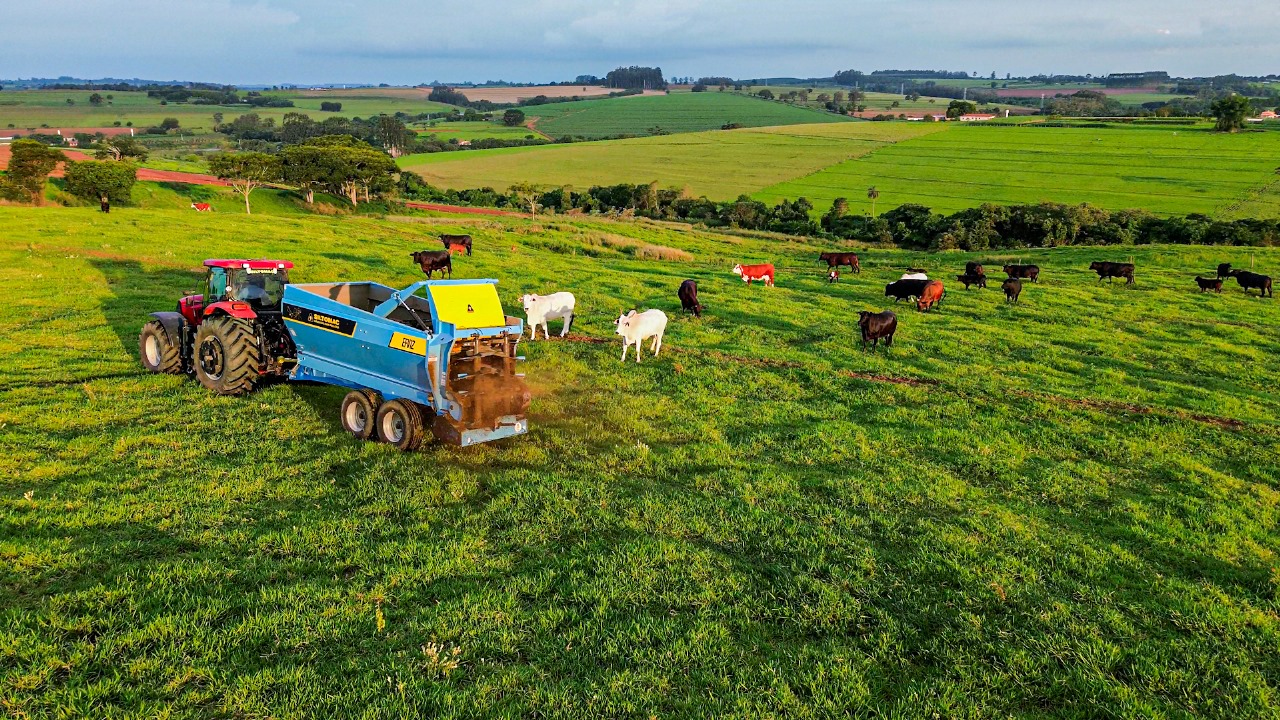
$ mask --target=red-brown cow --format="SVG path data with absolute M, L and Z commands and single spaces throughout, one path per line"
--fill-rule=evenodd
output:
M 917 307 L 919 311 L 923 312 L 940 303 L 945 296 L 945 290 L 942 282 L 935 280 L 931 280 L 925 285 L 917 302 Z
M 740 275 L 749 286 L 752 280 L 762 280 L 766 286 L 770 287 L 774 286 L 775 271 L 773 264 L 762 264 L 750 265 L 736 264 L 732 271 L 736 275 Z
M 210 203 L 192 203 L 190 207 L 198 212 L 208 212 L 212 209 Z

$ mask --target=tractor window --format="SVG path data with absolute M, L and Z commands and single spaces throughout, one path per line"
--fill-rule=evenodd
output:
M 208 284 L 203 302 L 207 306 L 213 303 L 221 301 L 225 299 L 227 294 L 227 278 L 225 269 L 217 267 L 210 267 L 208 277 Z
M 278 306 L 282 300 L 284 287 L 287 282 L 287 273 L 283 269 L 267 271 L 239 270 L 233 272 L 231 276 L 231 296 L 233 300 L 251 303 L 263 308 L 267 307 Z

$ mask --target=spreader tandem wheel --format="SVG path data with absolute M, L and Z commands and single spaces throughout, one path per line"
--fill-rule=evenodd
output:
M 218 394 L 233 396 L 251 392 L 260 376 L 261 356 L 257 337 L 252 324 L 242 320 L 224 316 L 207 319 L 201 324 L 194 343 L 193 364 L 197 378 L 204 387 Z

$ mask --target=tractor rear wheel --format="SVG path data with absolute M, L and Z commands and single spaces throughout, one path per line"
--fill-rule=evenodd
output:
M 170 339 L 163 325 L 158 321 L 153 320 L 144 325 L 139 335 L 139 354 L 142 363 L 150 372 L 164 374 L 182 374 L 182 363 L 179 349 Z
M 374 436 L 375 424 L 377 406 L 372 403 L 368 393 L 361 391 L 351 391 L 344 397 L 341 407 L 341 423 L 343 428 L 357 439 L 366 440 Z
M 418 449 L 422 443 L 424 431 L 421 411 L 416 404 L 403 400 L 393 400 L 385 403 L 378 409 L 376 427 L 379 438 L 384 442 L 392 445 L 402 451 L 412 451 Z
M 240 395 L 252 391 L 260 376 L 261 354 L 256 333 L 252 324 L 243 320 L 223 316 L 208 319 L 201 324 L 194 343 L 193 364 L 197 378 L 210 391 L 223 395 Z

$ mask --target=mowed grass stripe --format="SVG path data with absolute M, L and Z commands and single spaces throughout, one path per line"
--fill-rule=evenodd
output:
M 937 131 L 924 126 L 851 123 L 840 125 L 841 134 L 814 133 L 820 126 L 797 126 L 759 130 L 715 131 L 613 141 L 485 151 L 466 151 L 401 157 L 400 167 L 421 174 L 430 183 L 450 188 L 493 187 L 503 189 L 512 184 L 527 181 L 546 186 L 570 185 L 580 189 L 599 184 L 659 182 L 661 186 L 687 187 L 693 193 L 724 201 L 785 180 L 800 177 L 846 159 L 861 156 L 887 144 Z
M 849 117 L 728 93 L 676 93 L 665 95 L 627 97 L 552 104 L 522 108 L 528 118 L 536 118 L 536 128 L 554 137 L 569 135 L 591 137 L 647 134 L 651 128 L 659 127 L 671 133 L 693 132 L 717 129 L 729 123 L 736 123 L 744 127 L 753 127 L 798 124 L 853 122 Z
M 1272 180 L 1280 161 L 1280 133 L 1221 135 L 1201 129 L 1178 128 L 1066 129 L 1059 128 L 1017 129 L 949 127 L 948 131 L 910 140 L 758 192 L 755 196 L 767 201 L 805 195 L 822 211 L 837 197 L 860 197 L 873 184 L 882 192 L 878 207 L 886 210 L 908 202 L 929 205 L 937 211 L 950 212 L 987 202 L 1008 203 L 1049 201 L 1071 203 L 1087 202 L 1114 209 L 1141 208 L 1163 214 L 1213 213 L 1254 195 Z M 1262 217 L 1273 217 L 1280 209 L 1265 201 L 1252 203 Z

